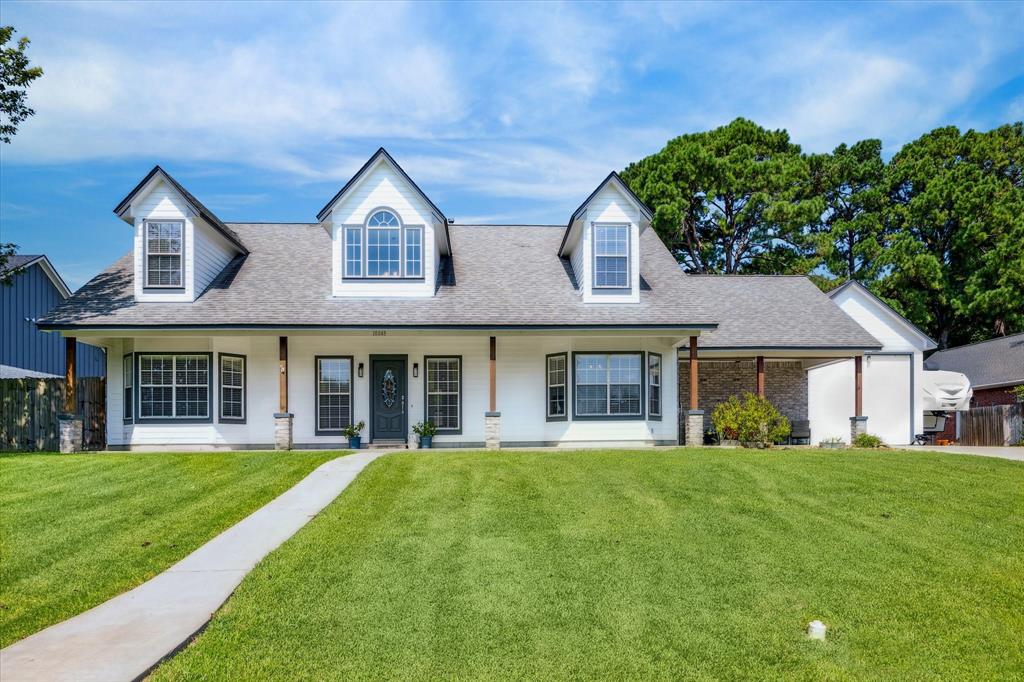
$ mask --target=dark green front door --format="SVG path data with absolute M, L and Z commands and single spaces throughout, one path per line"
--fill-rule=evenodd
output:
M 406 356 L 370 356 L 371 380 L 370 385 L 371 421 L 370 436 L 372 440 L 406 439 L 407 435 L 406 413 L 407 389 Z

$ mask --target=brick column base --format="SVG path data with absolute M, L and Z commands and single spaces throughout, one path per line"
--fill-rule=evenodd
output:
M 61 453 L 74 453 L 82 451 L 83 447 L 83 431 L 84 429 L 83 420 L 73 415 L 60 415 L 59 420 L 59 448 Z
M 486 448 L 490 450 L 501 448 L 501 412 L 485 412 L 485 442 Z
M 704 440 L 703 436 L 704 414 L 704 410 L 689 410 L 686 414 L 686 419 L 684 435 L 685 439 L 685 445 L 688 447 L 699 447 L 703 446 Z
M 293 414 L 289 413 L 274 413 L 274 426 L 275 450 L 291 450 L 293 445 Z
M 858 435 L 865 434 L 867 433 L 867 416 L 856 416 L 850 418 L 850 439 L 851 445 Z

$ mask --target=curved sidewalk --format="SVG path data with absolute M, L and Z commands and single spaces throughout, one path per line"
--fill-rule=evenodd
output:
M 142 676 L 201 630 L 251 569 L 270 552 L 282 544 L 339 495 L 369 463 L 388 452 L 361 452 L 341 457 L 321 465 L 289 490 L 225 531 L 164 572 L 137 587 L 83 613 L 42 630 L 0 651 L 0 678 L 5 682 L 39 681 L 112 682 L 134 680 Z

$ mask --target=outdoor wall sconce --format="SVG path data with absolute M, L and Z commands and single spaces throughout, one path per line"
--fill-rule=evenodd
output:
M 412 374 L 414 378 L 418 378 L 418 371 L 419 371 L 418 367 L 418 363 L 414 363 L 413 365 L 413 369 Z
M 364 365 L 361 361 L 358 365 L 357 371 L 358 375 L 359 378 L 363 378 L 364 374 Z

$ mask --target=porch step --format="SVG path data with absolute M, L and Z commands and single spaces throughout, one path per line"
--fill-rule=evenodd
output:
M 389 439 L 385 440 L 381 439 L 377 439 L 368 444 L 368 449 L 402 449 L 407 448 L 407 443 L 405 440 L 397 439 Z

